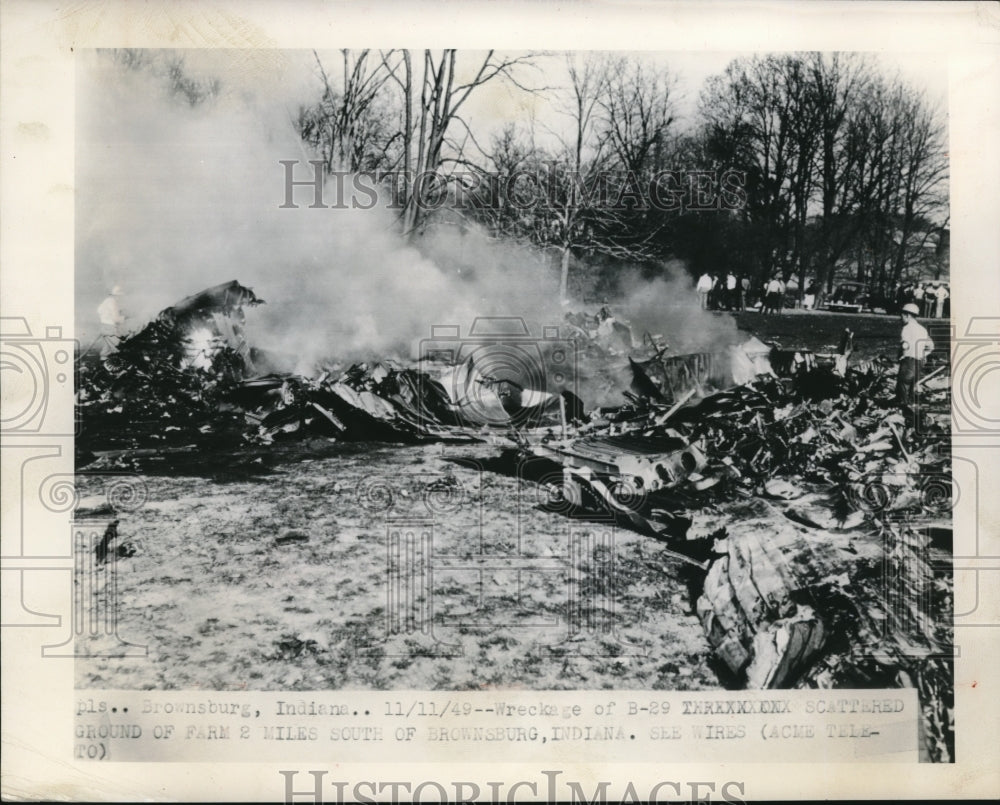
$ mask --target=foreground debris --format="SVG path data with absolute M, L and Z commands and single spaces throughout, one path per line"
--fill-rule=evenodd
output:
M 922 406 L 916 416 L 900 411 L 893 400 L 895 366 L 877 361 L 848 369 L 842 351 L 827 361 L 802 356 L 785 362 L 786 377 L 766 373 L 744 384 L 697 399 L 692 389 L 711 380 L 714 367 L 699 356 L 690 363 L 700 372 L 678 373 L 688 384 L 668 380 L 648 395 L 634 394 L 629 406 L 597 412 L 576 438 L 524 445 L 525 452 L 553 460 L 562 466 L 564 500 L 585 508 L 602 508 L 621 524 L 652 534 L 706 572 L 697 581 L 696 611 L 709 640 L 737 687 L 919 687 L 923 707 L 925 750 L 935 761 L 953 758 L 951 662 L 951 479 L 948 373 L 926 377 Z M 746 512 L 710 534 L 691 533 L 689 514 L 737 507 L 743 500 Z M 637 377 L 649 379 L 648 368 L 638 367 Z

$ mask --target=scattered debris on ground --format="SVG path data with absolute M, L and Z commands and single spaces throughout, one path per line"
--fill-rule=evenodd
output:
M 564 498 L 574 506 L 604 507 L 621 525 L 654 535 L 706 570 L 696 607 L 707 636 L 738 686 L 752 688 L 803 686 L 833 687 L 920 686 L 926 744 L 936 760 L 953 758 L 950 673 L 951 651 L 951 491 L 949 394 L 946 373 L 927 374 L 920 410 L 903 412 L 894 401 L 895 366 L 875 360 L 849 368 L 849 333 L 838 353 L 829 356 L 771 351 L 768 371 L 743 384 L 697 398 L 695 394 L 723 373 L 702 355 L 669 364 L 674 371 L 653 375 L 647 366 L 633 365 L 640 390 L 652 376 L 655 393 L 633 395 L 629 405 L 598 412 L 570 439 L 524 445 L 526 451 L 562 464 Z M 759 499 L 770 511 L 760 519 L 738 520 L 712 534 L 691 534 L 685 514 L 736 499 Z M 760 367 L 765 359 L 752 344 L 743 354 Z M 936 547 L 928 535 L 928 528 L 939 535 Z
M 920 409 L 902 411 L 894 401 L 895 364 L 877 359 L 851 364 L 854 336 L 846 330 L 837 348 L 823 353 L 778 348 L 754 338 L 721 352 L 674 355 L 654 336 L 636 348 L 630 330 L 609 315 L 568 314 L 563 329 L 587 358 L 627 360 L 632 383 L 620 391 L 624 404 L 587 411 L 572 390 L 527 387 L 512 377 L 491 376 L 472 356 L 453 363 L 377 361 L 311 377 L 270 371 L 266 357 L 243 339 L 244 309 L 263 302 L 236 281 L 208 289 L 167 309 L 102 362 L 82 362 L 78 382 L 78 465 L 113 466 L 169 449 L 271 450 L 283 442 L 315 438 L 344 442 L 489 442 L 506 446 L 526 461 L 546 462 L 539 481 L 570 516 L 610 515 L 622 526 L 656 538 L 694 579 L 692 603 L 710 644 L 724 667 L 728 684 L 745 688 L 906 686 L 920 689 L 926 753 L 936 761 L 954 757 L 951 658 L 950 380 L 945 364 L 924 376 Z M 697 517 L 735 502 L 753 503 L 753 513 L 699 533 Z M 282 546 L 309 542 L 308 534 L 290 529 L 273 540 Z M 117 520 L 98 549 L 103 562 L 117 534 Z M 297 655 L 308 647 L 290 644 L 280 651 Z

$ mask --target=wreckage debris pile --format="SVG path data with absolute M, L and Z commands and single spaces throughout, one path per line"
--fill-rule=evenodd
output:
M 271 372 L 281 359 L 249 346 L 243 334 L 244 308 L 264 304 L 252 291 L 234 280 L 203 290 L 162 311 L 150 324 L 121 340 L 106 361 L 85 355 L 77 377 L 77 411 L 82 426 L 78 443 L 78 461 L 92 451 L 152 449 L 187 446 L 220 448 L 270 444 L 277 440 L 316 436 L 341 440 L 412 441 L 473 439 L 484 426 L 561 425 L 582 419 L 582 402 L 568 389 L 548 392 L 481 375 L 471 360 L 456 366 L 421 364 L 418 370 L 384 360 L 325 371 L 309 377 L 285 371 Z M 605 342 L 610 338 L 622 347 L 632 344 L 628 328 L 606 318 L 607 335 L 598 327 L 591 332 L 567 322 L 563 329 L 569 340 L 584 339 L 588 348 L 606 358 L 612 352 Z
M 353 365 L 338 376 L 323 374 L 313 380 L 297 376 L 270 376 L 249 380 L 241 385 L 235 396 L 244 407 L 248 429 L 245 435 L 248 441 L 266 444 L 277 438 L 314 434 L 333 437 L 396 441 L 417 441 L 464 438 L 460 429 L 452 427 L 449 398 L 441 384 L 424 374 L 382 363 Z
M 171 326 L 157 319 L 132 338 L 123 341 L 116 352 L 104 361 L 81 361 L 77 376 L 77 412 L 81 425 L 77 448 L 102 449 L 173 446 L 220 439 L 241 427 L 241 419 L 229 406 L 228 400 L 244 370 L 244 358 L 234 349 L 221 344 L 213 350 L 211 359 L 199 364 L 189 362 L 187 344 Z
M 707 397 L 680 409 L 636 395 L 628 406 L 599 413 L 585 430 L 592 434 L 641 436 L 652 441 L 667 434 L 686 440 L 706 458 L 703 468 L 658 494 L 689 510 L 723 508 L 745 500 L 752 516 L 732 518 L 728 526 L 711 535 L 712 549 L 695 608 L 711 645 L 738 686 L 750 688 L 791 687 L 918 687 L 923 710 L 923 751 L 936 761 L 954 758 L 953 695 L 949 666 L 952 652 L 951 483 L 949 377 L 945 369 L 925 378 L 918 412 L 902 411 L 894 402 L 895 367 L 876 361 L 845 371 L 843 375 L 813 367 L 789 377 L 760 376 L 753 382 Z
M 252 291 L 234 280 L 201 291 L 160 312 L 157 317 L 131 336 L 122 338 L 105 360 L 97 360 L 97 355 L 86 355 L 79 361 L 77 377 L 77 414 L 81 425 L 77 441 L 78 456 L 91 449 L 161 447 L 199 442 L 203 444 L 231 437 L 241 421 L 229 404 L 229 397 L 240 380 L 253 368 L 253 353 L 243 337 L 244 308 L 264 304 Z
M 77 379 L 77 411 L 81 426 L 77 460 L 97 450 L 142 450 L 185 446 L 223 448 L 271 444 L 275 439 L 317 436 L 332 438 L 401 441 L 468 438 L 441 383 L 426 373 L 395 366 L 387 362 L 354 365 L 339 373 L 323 372 L 313 379 L 289 373 L 266 374 L 260 371 L 270 363 L 267 355 L 248 346 L 243 336 L 243 307 L 262 303 L 251 290 L 234 281 L 205 290 L 165 310 L 138 332 L 121 340 L 116 350 L 103 361 L 93 354 L 80 361 Z
M 947 463 L 948 417 L 946 411 L 925 416 L 919 429 L 910 428 L 893 400 L 894 370 L 873 362 L 842 377 L 806 373 L 790 379 L 764 375 L 747 384 L 710 395 L 679 409 L 640 396 L 621 408 L 598 412 L 581 432 L 588 434 L 628 434 L 651 439 L 671 434 L 699 447 L 711 464 L 688 485 L 700 485 L 701 476 L 714 473 L 748 490 L 758 490 L 771 497 L 782 497 L 780 478 L 790 478 L 828 484 L 857 483 L 846 490 L 855 495 L 876 476 L 892 470 L 888 482 L 902 488 L 907 477 Z M 797 386 L 808 384 L 813 394 L 822 381 L 828 394 L 817 401 L 803 397 Z M 941 398 L 938 408 L 946 405 L 947 390 L 927 394 L 925 409 L 935 406 L 934 393 Z M 721 491 L 730 494 L 733 486 L 727 485 Z M 906 505 L 905 496 L 897 505 Z M 760 485 L 770 480 L 769 488 Z
M 133 350 L 131 342 L 125 342 L 117 354 L 102 365 L 91 366 L 79 377 L 78 410 L 83 426 L 83 444 L 95 449 L 168 447 L 173 445 L 210 446 L 268 445 L 276 440 L 309 437 L 397 441 L 403 442 L 470 438 L 449 419 L 448 397 L 437 381 L 411 370 L 394 368 L 385 363 L 353 365 L 340 375 L 322 374 L 314 379 L 279 373 L 244 379 L 241 356 L 226 346 L 219 347 L 206 367 L 180 363 L 170 352 L 169 348 Z

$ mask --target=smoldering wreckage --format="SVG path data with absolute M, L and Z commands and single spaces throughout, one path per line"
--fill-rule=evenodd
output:
M 515 327 L 504 336 L 476 334 L 407 363 L 388 360 L 328 368 L 311 376 L 273 370 L 281 361 L 243 339 L 246 311 L 264 301 L 234 280 L 184 299 L 120 342 L 112 355 L 79 362 L 77 467 L 155 471 L 157 464 L 183 468 L 184 456 L 224 455 L 231 465 L 259 466 L 273 452 L 303 439 L 403 443 L 432 441 L 492 443 L 519 473 L 547 490 L 549 508 L 577 519 L 607 518 L 658 541 L 691 592 L 692 607 L 719 662 L 723 685 L 755 689 L 798 687 L 917 687 L 922 707 L 922 749 L 935 761 L 953 759 L 951 518 L 950 379 L 946 364 L 924 377 L 918 423 L 893 403 L 895 364 L 885 359 L 852 362 L 852 333 L 828 353 L 779 348 L 752 338 L 722 352 L 679 355 L 650 335 L 634 350 L 628 328 L 606 315 L 570 314 L 551 341 L 533 341 Z M 571 375 L 573 367 L 532 373 L 530 366 L 565 363 L 576 356 L 592 380 L 610 386 L 628 377 L 620 405 L 587 410 L 569 381 L 560 386 L 550 378 Z M 723 505 L 732 516 L 712 533 L 694 533 L 691 513 Z M 114 522 L 98 550 L 127 555 L 135 546 L 115 544 Z M 628 368 L 624 375 L 601 369 L 612 364 Z

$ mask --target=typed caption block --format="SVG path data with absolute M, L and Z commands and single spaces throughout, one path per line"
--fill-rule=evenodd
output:
M 73 753 L 76 760 L 249 762 L 306 761 L 374 762 L 391 755 L 407 762 L 430 762 L 447 755 L 450 762 L 511 761 L 553 760 L 647 762 L 775 762 L 917 761 L 919 707 L 915 690 L 848 690 L 693 692 L 606 691 L 600 692 L 292 692 L 223 692 L 77 691 Z

